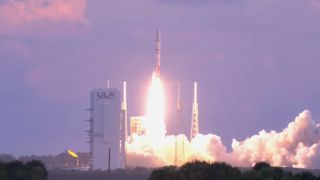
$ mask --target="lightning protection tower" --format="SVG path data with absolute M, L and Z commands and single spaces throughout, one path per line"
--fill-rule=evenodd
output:
M 123 99 L 121 107 L 120 130 L 120 168 L 126 168 L 126 149 L 127 131 L 127 109 L 126 92 L 126 81 L 124 81 L 123 84 Z
M 197 82 L 194 82 L 194 99 L 192 107 L 192 116 L 190 139 L 191 141 L 199 132 L 199 113 L 198 109 L 197 94 Z

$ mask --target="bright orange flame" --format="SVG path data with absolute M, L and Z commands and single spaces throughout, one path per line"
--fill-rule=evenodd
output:
M 69 155 L 75 158 L 78 158 L 78 155 L 74 152 L 70 150 L 67 151 Z
M 160 79 L 160 77 L 156 76 L 153 72 L 152 80 L 151 84 L 149 88 L 148 95 L 146 111 L 147 111 L 146 116 L 146 118 L 144 124 L 146 131 L 146 135 L 151 138 L 155 140 L 160 138 L 165 137 L 166 133 L 165 124 L 164 118 L 165 120 L 165 98 L 163 85 Z

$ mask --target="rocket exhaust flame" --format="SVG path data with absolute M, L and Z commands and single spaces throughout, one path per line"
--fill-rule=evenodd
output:
M 147 111 L 146 118 L 144 123 L 146 123 L 144 125 L 146 129 L 146 135 L 151 138 L 158 138 L 165 137 L 166 132 L 164 119 L 165 119 L 165 99 L 163 86 L 159 76 L 158 75 L 157 77 L 155 73 L 153 73 L 151 84 L 149 88 L 148 95 L 146 111 Z

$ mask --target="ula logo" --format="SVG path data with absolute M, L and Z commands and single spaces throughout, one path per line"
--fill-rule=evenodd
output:
M 97 92 L 97 97 L 101 99 L 115 99 L 115 94 L 112 92 L 108 93 L 104 92 Z

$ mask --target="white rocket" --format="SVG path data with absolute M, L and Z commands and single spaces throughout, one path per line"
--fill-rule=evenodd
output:
M 155 75 L 158 77 L 160 77 L 160 33 L 159 29 L 157 29 L 156 33 L 155 46 L 156 44 L 155 50 L 156 62 Z

